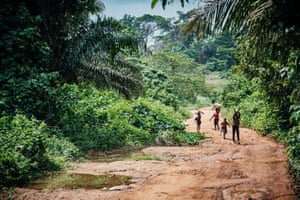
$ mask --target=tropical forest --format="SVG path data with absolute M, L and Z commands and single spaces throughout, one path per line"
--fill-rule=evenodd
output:
M 139 17 L 126 14 L 120 19 L 104 16 L 106 5 L 100 0 L 1 0 L 0 13 L 0 60 L 0 199 L 34 200 L 43 199 L 137 199 L 300 199 L 300 4 L 295 0 L 148 0 L 149 7 L 167 10 L 175 4 L 184 7 L 192 2 L 196 7 L 187 12 L 177 10 L 177 17 L 171 18 L 146 13 Z M 90 184 L 93 175 L 99 175 L 112 185 L 80 190 L 77 186 L 42 187 L 37 189 L 33 184 L 53 174 L 85 175 L 84 180 L 76 178 L 73 182 Z M 229 122 L 227 139 L 221 137 L 219 131 L 213 129 L 212 116 L 216 105 L 221 106 L 221 121 L 226 117 Z M 241 113 L 240 126 L 241 146 L 232 142 L 232 113 L 236 108 Z M 201 130 L 196 132 L 195 111 L 203 112 Z

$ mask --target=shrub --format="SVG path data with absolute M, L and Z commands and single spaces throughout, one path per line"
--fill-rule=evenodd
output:
M 67 160 L 72 159 L 79 151 L 69 142 L 62 137 L 60 138 L 52 134 L 58 130 L 51 130 L 42 122 L 33 118 L 30 119 L 21 114 L 18 114 L 13 117 L 6 116 L 0 117 L 0 188 L 14 186 L 23 184 L 47 171 L 58 169 L 60 164 L 62 164 Z M 60 157 L 59 162 L 58 161 L 57 157 Z
M 49 130 L 50 134 L 46 139 L 46 154 L 50 161 L 61 168 L 65 167 L 67 161 L 72 161 L 82 156 L 82 154 L 76 146 L 66 138 L 63 135 L 59 129 L 53 127 Z
M 176 113 L 170 108 L 163 105 L 156 101 L 148 99 L 139 99 L 133 103 L 132 112 L 129 117 L 132 124 L 143 129 L 143 130 L 147 130 L 152 134 L 156 134 L 161 131 L 165 131 L 170 130 L 177 132 L 178 131 L 184 131 L 185 128 L 181 120 L 180 116 Z
M 175 113 L 174 109 L 166 106 L 150 98 L 141 98 L 128 101 L 115 93 L 107 91 L 100 92 L 91 86 L 86 84 L 78 85 L 66 85 L 62 89 L 60 94 L 61 104 L 60 118 L 59 126 L 65 136 L 69 138 L 76 146 L 82 150 L 101 150 L 106 151 L 111 149 L 130 145 L 139 146 L 152 144 L 160 131 L 167 131 L 179 132 L 185 129 L 180 115 Z
M 47 136 L 45 124 L 37 120 L 33 119 L 27 119 L 24 115 L 18 114 L 12 118 L 8 117 L 4 117 L 0 118 L 1 129 L 0 132 L 0 169 L 0 187 L 9 186 L 16 184 L 21 184 L 27 182 L 28 180 L 42 171 L 49 168 L 51 164 L 47 157 L 45 153 L 46 149 L 46 140 Z

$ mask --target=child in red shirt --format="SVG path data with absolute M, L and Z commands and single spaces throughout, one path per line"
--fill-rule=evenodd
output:
M 214 118 L 214 126 L 215 130 L 219 130 L 219 112 L 216 108 L 216 111 L 213 115 L 210 120 L 213 118 Z

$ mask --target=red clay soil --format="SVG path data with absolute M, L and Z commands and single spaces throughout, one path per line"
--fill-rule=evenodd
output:
M 201 130 L 208 138 L 199 145 L 195 146 L 154 146 L 143 149 L 144 152 L 160 158 L 160 161 L 153 160 L 145 161 L 119 161 L 107 163 L 99 162 L 91 162 L 77 163 L 74 169 L 67 172 L 72 173 L 107 174 L 127 175 L 133 177 L 133 184 L 127 186 L 123 185 L 103 190 L 72 189 L 36 190 L 25 188 L 18 188 L 16 198 L 18 200 L 119 200 L 208 200 L 212 199 L 219 200 L 240 200 L 260 199 L 293 200 L 297 198 L 292 188 L 292 182 L 288 175 L 287 164 L 287 158 L 284 146 L 267 137 L 263 137 L 259 135 L 251 129 L 241 128 L 241 145 L 234 144 L 231 139 L 232 136 L 230 127 L 226 140 L 221 136 L 219 131 L 213 130 L 213 125 L 209 118 L 213 115 L 213 110 L 209 107 L 200 109 L 205 113 L 202 118 L 202 125 Z M 194 118 L 186 120 L 187 130 L 192 131 L 196 131 L 196 126 Z

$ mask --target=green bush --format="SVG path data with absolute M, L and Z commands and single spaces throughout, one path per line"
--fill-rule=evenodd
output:
M 21 114 L 17 114 L 15 117 L 4 116 L 0 118 L 0 188 L 19 185 L 27 182 L 33 178 L 42 174 L 46 171 L 58 169 L 60 164 L 73 158 L 79 151 L 69 142 L 62 137 L 60 138 L 54 135 L 50 135 L 54 130 L 50 131 L 46 124 L 33 118 L 30 119 Z M 58 157 L 62 157 L 56 163 Z
M 59 126 L 65 136 L 69 138 L 77 147 L 84 151 L 89 150 L 102 150 L 104 151 L 130 145 L 138 146 L 151 144 L 155 141 L 155 137 L 162 131 L 182 132 L 185 128 L 182 122 L 181 116 L 175 112 L 173 108 L 168 107 L 150 98 L 141 98 L 128 101 L 115 93 L 108 91 L 100 92 L 90 85 L 86 84 L 76 85 L 66 85 L 62 89 L 59 97 L 61 109 L 58 118 L 60 119 Z
M 48 159 L 45 153 L 46 149 L 46 140 L 47 136 L 45 124 L 33 119 L 27 119 L 24 115 L 18 114 L 13 118 L 5 117 L 0 118 L 0 122 L 1 126 L 0 135 L 1 140 L 0 141 L 0 172 L 1 176 L 0 181 L 0 187 L 8 186 L 27 182 L 30 178 L 34 176 L 40 172 L 48 168 L 51 164 Z
M 61 134 L 60 130 L 56 129 L 50 131 L 54 133 L 47 137 L 46 140 L 46 154 L 50 161 L 61 168 L 65 167 L 67 161 L 73 161 L 78 158 L 82 156 L 82 154 L 76 146 L 67 139 Z
M 300 195 L 300 124 L 298 124 L 298 126 L 293 127 L 289 132 L 289 137 L 287 138 L 286 139 L 288 145 L 287 150 L 287 151 L 289 158 L 289 167 L 291 176 L 294 180 L 295 187 L 297 194 Z
M 175 131 L 184 131 L 185 127 L 182 122 L 180 116 L 171 109 L 156 101 L 148 99 L 139 99 L 133 103 L 132 112 L 129 117 L 132 124 L 143 129 L 143 130 L 147 130 L 152 134 L 156 134 L 161 131 L 171 130 Z
M 230 112 L 229 120 L 231 120 L 232 114 L 234 108 L 239 108 L 241 115 L 241 124 L 244 126 L 251 127 L 263 134 L 268 134 L 277 129 L 279 129 L 277 121 L 277 114 L 274 109 L 271 109 L 271 105 L 266 101 L 266 97 L 264 93 L 260 89 L 257 85 L 258 80 L 254 79 L 252 81 L 248 81 L 245 77 L 241 76 L 233 76 L 231 82 L 225 87 L 223 97 L 223 102 L 225 106 Z
M 1 63 L 0 72 L 0 112 L 5 111 L 13 116 L 16 114 L 15 111 L 20 110 L 28 116 L 34 115 L 37 119 L 41 119 L 45 120 L 51 117 L 54 107 L 52 107 L 56 94 L 56 87 L 59 76 L 57 72 L 49 71 L 49 57 L 51 52 L 49 47 L 43 40 L 43 38 L 40 33 L 42 31 L 37 27 L 41 21 L 41 17 L 32 17 L 26 7 L 25 3 L 21 3 L 2 1 L 0 10 L 1 22 L 0 48 L 2 49 L 0 56 Z
M 76 146 L 82 150 L 93 149 L 101 149 L 101 145 L 105 143 L 105 140 L 109 137 L 106 130 L 105 125 L 108 121 L 107 112 L 105 109 L 110 102 L 114 100 L 108 99 L 113 96 L 109 93 L 106 93 L 106 95 L 101 95 L 100 92 L 86 84 L 79 85 L 75 85 L 65 84 L 60 90 L 57 104 L 60 109 L 57 118 L 59 119 L 58 124 L 64 135 L 70 139 Z
M 205 139 L 205 135 L 203 134 L 188 132 L 184 132 L 182 133 L 178 133 L 176 136 L 176 137 L 180 143 L 181 144 L 198 145 L 201 140 Z
M 161 136 L 168 141 L 172 142 L 173 144 L 184 145 L 198 145 L 200 141 L 204 139 L 205 137 L 205 135 L 201 133 L 187 132 L 188 131 L 176 132 L 164 131 L 160 133 Z

